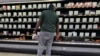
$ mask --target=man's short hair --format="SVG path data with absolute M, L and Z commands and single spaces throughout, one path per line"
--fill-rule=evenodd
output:
M 49 10 L 54 10 L 55 8 L 56 7 L 52 4 L 49 5 Z

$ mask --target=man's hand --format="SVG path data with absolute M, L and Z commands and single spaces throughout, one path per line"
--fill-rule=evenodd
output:
M 34 28 L 33 33 L 34 35 L 36 32 L 36 28 Z
M 60 37 L 59 35 L 56 35 L 56 41 L 59 41 Z

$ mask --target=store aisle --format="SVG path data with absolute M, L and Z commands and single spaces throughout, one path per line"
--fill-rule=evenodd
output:
M 8 53 L 0 52 L 0 56 L 37 56 L 33 54 L 28 54 L 16 53 Z
M 36 56 L 36 54 L 29 54 L 17 53 L 10 53 L 0 52 L 0 56 Z M 51 55 L 54 56 L 59 56 L 57 55 Z M 45 56 L 44 54 L 43 56 Z

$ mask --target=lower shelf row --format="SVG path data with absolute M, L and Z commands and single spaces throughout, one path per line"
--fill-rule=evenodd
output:
M 100 35 L 98 33 L 100 32 L 80 32 L 72 31 L 70 32 L 60 32 L 60 35 L 64 37 L 66 36 L 69 37 L 78 37 L 76 36 L 83 37 L 95 37 Z M 2 31 L 4 32 L 0 32 L 0 35 L 10 35 L 11 36 L 16 35 L 14 36 L 19 35 L 25 35 L 30 36 L 28 35 L 33 35 L 33 34 L 32 30 L 31 32 L 29 31 L 23 31 L 25 32 L 17 31 L 11 31 L 13 32 L 7 31 Z M 40 32 L 37 32 L 37 34 L 38 36 Z M 56 33 L 55 34 L 56 36 Z

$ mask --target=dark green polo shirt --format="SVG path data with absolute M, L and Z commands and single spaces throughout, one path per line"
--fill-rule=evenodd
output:
M 58 17 L 55 12 L 56 11 L 50 10 L 46 10 L 42 12 L 40 17 L 41 21 L 41 26 L 40 24 L 41 31 L 52 32 L 56 32 L 56 26 L 58 21 Z

